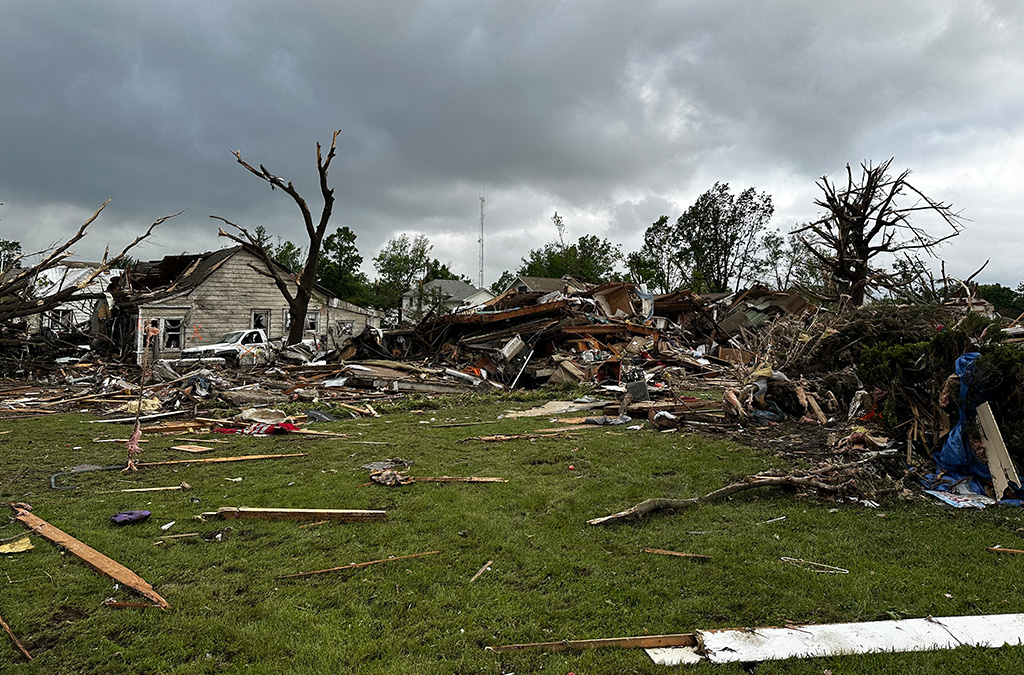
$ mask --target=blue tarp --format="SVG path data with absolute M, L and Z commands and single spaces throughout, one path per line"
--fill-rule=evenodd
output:
M 984 462 L 980 461 L 971 448 L 966 429 L 967 423 L 976 416 L 976 407 L 988 399 L 974 363 L 981 354 L 972 351 L 959 357 L 955 363 L 955 372 L 960 377 L 959 408 L 959 420 L 951 430 L 941 450 L 935 454 L 936 472 L 923 476 L 922 483 L 928 488 L 939 491 L 962 492 L 966 489 L 977 494 L 986 495 L 986 485 L 991 486 L 992 482 L 990 470 Z M 1003 500 L 1003 503 L 1016 504 L 1019 500 Z

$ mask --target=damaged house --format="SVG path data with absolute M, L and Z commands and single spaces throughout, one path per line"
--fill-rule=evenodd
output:
M 109 270 L 100 273 L 91 279 L 102 263 L 66 260 L 60 264 L 41 271 L 34 279 L 35 295 L 41 297 L 55 294 L 65 289 L 79 287 L 81 291 L 88 293 L 103 291 L 112 280 L 120 274 L 121 270 Z M 27 316 L 27 331 L 29 335 L 36 335 L 46 330 L 50 330 L 56 333 L 72 333 L 95 334 L 97 328 L 93 313 L 94 300 L 84 299 L 65 302 L 44 313 Z
M 288 305 L 257 253 L 245 245 L 206 253 L 169 256 L 157 261 L 141 262 L 125 272 L 111 284 L 108 300 L 100 300 L 95 310 L 101 332 L 119 346 L 123 355 L 133 354 L 140 363 L 147 329 L 156 327 L 157 357 L 168 359 L 179 358 L 183 349 L 215 343 L 228 332 L 261 328 L 272 343 L 281 346 L 290 325 Z M 338 347 L 368 327 L 380 327 L 377 312 L 338 299 L 320 286 L 314 290 L 305 322 L 306 335 L 324 348 Z
M 404 293 L 401 298 L 403 319 L 418 321 L 431 312 L 446 313 L 482 304 L 492 299 L 494 295 L 486 289 L 479 289 L 468 283 L 459 280 L 436 279 L 420 284 Z

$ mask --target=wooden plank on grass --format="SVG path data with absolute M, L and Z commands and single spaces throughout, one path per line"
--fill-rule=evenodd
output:
M 532 650 L 561 651 L 603 648 L 644 649 L 662 647 L 674 647 L 697 646 L 697 639 L 693 633 L 642 636 L 573 640 L 567 640 L 551 642 L 516 644 L 486 647 L 487 651 L 500 653 Z
M 357 563 L 326 569 L 278 576 L 277 579 L 296 578 L 300 578 L 332 572 L 365 567 L 371 565 L 382 563 L 415 558 L 428 555 L 439 554 L 439 550 L 425 552 L 358 563 Z
M 166 600 L 156 593 L 151 585 L 131 570 L 55 527 L 46 521 L 21 508 L 15 508 L 15 517 L 31 528 L 33 532 L 64 548 L 99 572 L 135 590 L 165 609 L 169 606 Z
M 710 559 L 710 556 L 684 552 L 680 552 L 651 548 L 645 548 L 644 552 L 649 553 L 680 557 L 702 559 Z
M 184 445 L 172 446 L 171 449 L 193 454 L 200 454 L 212 451 L 214 449 L 209 447 L 191 444 L 182 444 Z
M 216 513 L 221 517 L 227 519 L 297 520 L 329 520 L 347 522 L 380 521 L 386 519 L 386 510 L 327 509 L 260 508 L 238 507 L 220 507 Z
M 136 467 L 150 467 L 189 464 L 233 462 L 252 460 L 277 459 L 309 456 L 308 453 L 294 453 L 288 454 L 249 455 L 217 458 L 203 458 L 180 460 L 138 463 Z

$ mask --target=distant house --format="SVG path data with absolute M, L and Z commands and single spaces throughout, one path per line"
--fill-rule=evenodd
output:
M 479 289 L 463 281 L 437 279 L 417 286 L 405 292 L 402 296 L 402 311 L 403 319 L 414 321 L 420 320 L 431 310 L 437 308 L 444 314 L 460 308 L 479 305 L 495 297 L 488 289 Z
M 569 276 L 561 278 L 552 278 L 529 276 L 517 276 L 502 293 L 510 292 L 519 293 L 540 293 L 545 294 L 554 292 L 571 293 L 583 292 L 593 286 Z
M 122 272 L 116 269 L 99 273 L 91 282 L 86 283 L 102 263 L 65 260 L 60 264 L 42 271 L 36 275 L 33 281 L 35 297 L 49 296 L 70 288 L 80 286 L 80 293 L 102 293 L 112 279 Z M 48 329 L 57 332 L 70 332 L 77 331 L 88 334 L 95 332 L 95 325 L 91 324 L 95 299 L 85 299 L 63 303 L 46 312 L 30 316 L 26 319 L 28 334 L 33 335 Z
M 155 324 L 159 330 L 157 351 L 160 358 L 177 358 L 182 349 L 213 342 L 226 333 L 240 329 L 262 328 L 272 340 L 285 339 L 290 323 L 288 305 L 258 254 L 246 245 L 201 254 L 169 256 L 157 261 L 141 262 L 115 280 L 109 295 L 114 304 L 101 299 L 96 311 L 106 335 L 141 357 L 146 327 Z M 378 312 L 334 298 L 326 289 L 316 287 L 305 320 L 306 336 L 315 336 L 324 348 L 336 347 L 346 336 L 360 333 L 366 326 L 379 327 Z

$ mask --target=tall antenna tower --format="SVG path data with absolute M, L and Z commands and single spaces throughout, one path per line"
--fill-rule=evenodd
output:
M 484 195 L 485 187 L 485 183 L 481 185 L 480 205 L 480 213 L 479 248 L 479 273 L 478 288 L 484 288 L 484 213 L 485 199 Z

